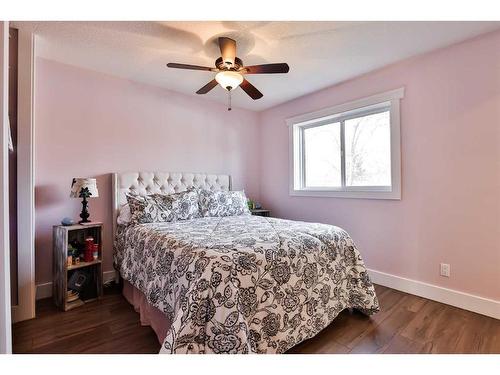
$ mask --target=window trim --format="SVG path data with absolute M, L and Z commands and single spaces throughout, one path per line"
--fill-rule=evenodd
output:
M 287 119 L 286 122 L 289 128 L 289 195 L 294 196 L 325 197 L 379 199 L 386 199 L 401 200 L 401 158 L 400 135 L 400 101 L 404 96 L 404 87 L 397 89 L 349 102 L 310 113 L 304 114 Z M 388 107 L 390 111 L 391 176 L 391 186 L 345 186 L 340 188 L 326 187 L 305 187 L 303 168 L 304 161 L 302 129 L 317 126 L 335 121 L 342 121 L 365 114 L 370 114 L 383 109 Z M 345 158 L 345 153 L 342 149 L 341 158 Z M 345 182 L 344 170 L 341 177 Z M 321 117 L 322 121 L 316 121 Z M 299 164 L 299 168 L 294 167 Z

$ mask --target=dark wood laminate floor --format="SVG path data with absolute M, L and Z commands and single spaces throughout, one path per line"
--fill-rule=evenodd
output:
M 370 318 L 356 312 L 343 311 L 332 324 L 315 337 L 291 349 L 289 353 L 500 353 L 500 321 L 446 305 L 380 286 L 376 286 L 377 293 L 381 306 L 381 311 Z M 157 353 L 160 346 L 152 329 L 140 325 L 139 316 L 124 299 L 116 288 L 106 290 L 104 299 L 68 312 L 60 312 L 53 305 L 51 299 L 37 302 L 37 319 L 18 323 L 13 326 L 13 348 L 15 353 Z

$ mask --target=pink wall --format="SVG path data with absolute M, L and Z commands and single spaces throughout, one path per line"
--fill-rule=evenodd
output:
M 235 188 L 245 188 L 250 195 L 259 199 L 279 217 L 329 223 L 340 226 L 349 231 L 357 243 L 369 268 L 477 295 L 500 300 L 500 62 L 500 31 L 444 49 L 399 63 L 284 104 L 258 114 L 242 110 L 227 111 L 223 105 L 41 59 L 37 60 L 36 139 L 36 229 L 37 283 L 51 281 L 52 248 L 51 227 L 64 216 L 79 217 L 80 201 L 68 198 L 71 178 L 75 176 L 97 176 L 101 196 L 90 202 L 91 217 L 106 224 L 105 246 L 108 250 L 105 259 L 105 270 L 111 270 L 111 172 L 130 170 L 203 171 L 232 174 Z M 286 118 L 403 86 L 407 89 L 401 104 L 402 129 L 402 201 L 353 199 L 290 197 L 288 193 L 288 136 Z M 451 263 L 451 278 L 439 277 L 439 262 Z
M 369 268 L 477 295 L 500 300 L 500 31 L 470 41 L 402 62 L 284 104 L 261 113 L 261 159 L 260 192 L 263 202 L 278 217 L 330 223 L 345 228 L 357 243 Z M 402 201 L 326 198 L 292 197 L 288 195 L 288 130 L 284 119 L 367 96 L 404 86 L 407 90 L 401 104 Z M 451 263 L 451 278 L 444 278 L 439 276 L 439 262 Z
M 112 270 L 111 225 L 111 180 L 110 173 L 131 170 L 158 170 L 221 173 L 232 174 L 234 188 L 244 188 L 250 196 L 258 198 L 259 153 L 255 147 L 259 138 L 258 114 L 249 111 L 234 109 L 230 112 L 222 105 L 195 97 L 191 97 L 38 58 L 37 62 L 36 103 L 36 193 L 36 283 L 52 282 L 52 225 L 58 224 L 65 215 L 77 219 L 81 208 L 80 200 L 68 198 L 72 177 L 97 176 L 100 197 L 90 201 L 89 206 L 92 219 L 105 222 L 105 270 Z

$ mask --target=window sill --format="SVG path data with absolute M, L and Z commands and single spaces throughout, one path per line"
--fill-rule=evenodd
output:
M 290 192 L 290 196 L 314 197 L 335 198 L 365 199 L 376 199 L 399 200 L 401 199 L 401 195 L 400 191 L 393 191 L 383 190 L 377 191 L 373 190 L 369 191 L 355 190 L 346 191 L 332 190 L 306 189 L 296 190 L 291 188 Z

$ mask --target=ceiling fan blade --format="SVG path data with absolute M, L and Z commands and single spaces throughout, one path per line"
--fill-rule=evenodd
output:
M 216 80 L 214 79 L 208 83 L 197 91 L 196 94 L 205 94 L 212 90 L 218 84 Z
M 193 70 L 212 71 L 217 71 L 217 69 L 215 68 L 201 66 L 185 64 L 173 63 L 169 63 L 168 62 L 167 67 L 171 68 L 184 69 Z
M 242 69 L 245 74 L 266 74 L 285 73 L 289 73 L 289 68 L 288 64 L 284 63 L 274 63 L 270 64 L 266 64 L 250 66 L 246 66 Z
M 218 40 L 219 45 L 223 62 L 230 66 L 234 65 L 235 60 L 236 56 L 236 41 L 230 38 L 224 37 L 219 37 Z
M 263 97 L 263 94 L 249 82 L 245 79 L 244 79 L 240 86 L 251 98 L 255 100 L 259 99 Z

